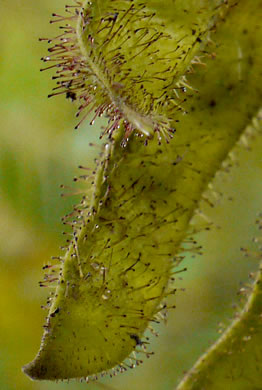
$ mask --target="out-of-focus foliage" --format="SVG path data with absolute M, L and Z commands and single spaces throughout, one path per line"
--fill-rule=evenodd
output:
M 201 356 L 179 385 L 177 390 L 184 390 L 188 389 L 193 390 L 203 389 L 207 387 L 211 390 L 221 390 L 225 388 L 240 389 L 248 389 L 252 390 L 261 388 L 261 358 L 260 360 L 261 346 L 260 338 L 261 332 L 261 299 L 262 295 L 261 272 L 261 264 L 252 286 L 244 287 L 239 291 L 249 291 L 249 297 L 245 306 L 239 313 L 236 313 L 236 317 L 232 323 L 223 334 L 221 338 L 215 343 L 211 347 L 205 354 Z M 256 256 L 261 257 L 258 251 Z
M 26 390 L 33 389 L 75 389 L 84 387 L 71 381 L 70 385 L 47 382 L 31 382 L 21 371 L 21 366 L 31 358 L 37 350 L 45 313 L 39 308 L 39 301 L 45 304 L 47 293 L 39 288 L 35 281 L 42 278 L 41 268 L 51 256 L 57 254 L 59 243 L 63 244 L 64 240 L 60 233 L 63 229 L 59 219 L 70 210 L 75 201 L 73 197 L 61 199 L 59 185 L 63 183 L 70 185 L 78 164 L 90 164 L 99 148 L 88 148 L 88 144 L 96 138 L 94 128 L 82 127 L 78 133 L 73 133 L 74 119 L 72 106 L 62 98 L 50 102 L 46 97 L 52 86 L 49 75 L 40 73 L 40 58 L 45 51 L 45 45 L 38 42 L 40 36 L 53 36 L 56 32 L 47 23 L 48 15 L 55 11 L 59 13 L 64 5 L 57 1 L 44 0 L 37 2 L 30 0 L 24 2 L 2 0 L 0 7 L 0 54 L 0 103 L 1 122 L 0 135 L 0 281 L 0 388 L 5 390 L 20 389 Z M 161 326 L 160 337 L 153 342 L 156 355 L 135 370 L 119 375 L 108 383 L 116 389 L 171 389 L 176 381 L 183 376 L 183 371 L 189 369 L 201 352 L 218 337 L 217 329 L 220 320 L 227 325 L 234 312 L 230 306 L 234 303 L 239 304 L 239 299 L 236 295 L 240 282 L 247 279 L 248 271 L 256 269 L 256 263 L 243 258 L 239 250 L 240 246 L 252 246 L 251 240 L 256 234 L 254 222 L 257 213 L 261 208 L 261 173 L 262 169 L 261 152 L 262 140 L 258 139 L 251 143 L 252 153 L 239 147 L 236 153 L 239 167 L 234 166 L 228 175 L 222 174 L 215 180 L 225 189 L 214 210 L 203 203 L 203 207 L 210 218 L 222 228 L 201 235 L 199 239 L 204 247 L 204 256 L 187 260 L 188 271 L 182 275 L 181 287 L 185 287 L 187 291 L 177 294 L 177 309 L 170 315 L 167 327 Z M 90 384 L 91 389 L 99 388 L 97 384 Z

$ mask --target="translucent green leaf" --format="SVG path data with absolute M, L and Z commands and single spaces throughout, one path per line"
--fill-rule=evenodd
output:
M 150 322 L 158 321 L 166 310 L 165 297 L 175 293 L 174 268 L 179 266 L 183 258 L 182 242 L 186 239 L 189 243 L 187 250 L 197 251 L 188 226 L 206 188 L 258 109 L 262 94 L 261 81 L 261 27 L 259 15 L 260 1 L 242 1 L 217 8 L 218 2 L 191 2 L 184 9 L 179 1 L 172 4 L 172 12 L 181 16 L 181 26 L 185 23 L 185 36 L 189 37 L 179 57 L 167 58 L 168 36 L 162 46 L 163 31 L 167 31 L 177 46 L 184 35 L 172 29 L 172 19 L 164 17 L 163 11 L 155 14 L 152 9 L 157 7 L 154 1 L 151 8 L 138 1 L 117 1 L 85 3 L 85 9 L 76 6 L 78 23 L 74 44 L 73 52 L 60 59 L 59 69 L 64 66 L 73 78 L 71 83 L 61 82 L 62 91 L 74 100 L 80 100 L 79 113 L 90 104 L 96 115 L 107 114 L 110 123 L 105 132 L 109 135 L 102 156 L 98 159 L 95 174 L 82 176 L 91 195 L 76 206 L 71 223 L 73 227 L 73 238 L 55 273 L 52 266 L 43 283 L 55 283 L 56 288 L 48 316 L 40 350 L 35 360 L 23 369 L 32 379 L 61 379 L 83 377 L 103 372 L 115 367 L 121 371 L 140 363 L 142 355 L 151 355 L 146 348 L 148 341 L 143 335 Z M 143 40 L 146 49 L 138 53 L 134 33 L 140 24 L 147 32 L 156 29 L 157 41 L 151 35 L 149 47 Z M 158 72 L 159 53 L 173 70 L 169 72 L 159 66 L 163 80 L 153 81 L 153 74 Z M 198 44 L 203 30 L 205 39 L 202 46 L 196 44 L 192 27 L 197 8 Z M 114 52 L 120 52 L 121 60 L 115 67 L 105 59 Z M 119 31 L 133 43 L 120 45 Z M 149 85 L 141 88 L 145 83 L 144 78 L 148 71 L 150 75 Z M 213 27 L 212 42 L 207 39 L 211 23 Z M 175 133 L 173 140 L 169 139 L 170 133 Z M 187 16 L 192 8 L 193 18 Z M 155 46 L 153 53 L 146 50 Z M 182 38 L 176 41 L 176 33 Z M 178 73 L 172 73 L 177 65 Z

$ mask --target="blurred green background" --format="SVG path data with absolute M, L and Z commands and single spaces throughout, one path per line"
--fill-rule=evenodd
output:
M 98 384 L 37 382 L 30 381 L 21 371 L 21 366 L 31 361 L 39 348 L 45 313 L 40 307 L 45 302 L 48 292 L 37 285 L 42 276 L 42 267 L 53 255 L 59 255 L 59 246 L 63 245 L 61 217 L 70 211 L 76 200 L 73 196 L 60 198 L 60 183 L 71 186 L 79 164 L 90 165 L 99 151 L 99 146 L 90 147 L 89 142 L 97 142 L 100 128 L 88 128 L 87 122 L 76 133 L 73 129 L 76 122 L 74 115 L 76 108 L 62 96 L 50 100 L 46 97 L 54 85 L 51 79 L 52 72 L 40 73 L 41 57 L 46 54 L 46 44 L 37 42 L 39 37 L 51 37 L 56 35 L 57 29 L 48 22 L 52 12 L 63 13 L 64 2 L 56 0 L 12 0 L 0 0 L 0 112 L 1 123 L 0 138 L 0 361 L 0 390 L 48 390 L 63 389 L 74 390 L 88 388 L 92 390 L 101 388 Z M 152 348 L 156 353 L 139 367 L 112 379 L 101 381 L 116 389 L 171 390 L 182 375 L 218 336 L 219 322 L 227 325 L 234 314 L 233 304 L 240 305 L 237 293 L 242 283 L 246 283 L 249 271 L 257 268 L 257 261 L 244 258 L 239 250 L 241 246 L 253 248 L 252 239 L 257 233 L 255 223 L 256 216 L 262 209 L 261 201 L 262 185 L 262 160 L 261 156 L 262 136 L 251 143 L 251 152 L 239 147 L 236 152 L 237 162 L 229 174 L 219 174 L 215 181 L 215 188 L 223 193 L 214 210 L 203 204 L 206 214 L 220 227 L 198 236 L 199 241 L 204 247 L 204 255 L 194 258 L 188 256 L 186 263 L 188 271 L 180 275 L 184 279 L 178 281 L 178 285 L 186 289 L 176 295 L 177 309 L 170 313 L 168 324 L 159 327 L 160 336 L 152 339 Z

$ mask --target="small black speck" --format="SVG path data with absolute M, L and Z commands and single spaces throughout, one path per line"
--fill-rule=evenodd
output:
M 213 98 L 209 103 L 210 108 L 211 107 L 215 107 L 216 106 L 216 102 Z
M 54 312 L 50 314 L 50 317 L 56 317 L 54 316 L 60 312 L 60 308 L 58 307 Z
M 76 99 L 76 93 L 75 93 L 71 91 L 67 91 L 66 93 L 66 97 L 67 99 L 71 99 L 71 101 L 75 101 Z
M 130 338 L 135 340 L 136 341 L 136 345 L 142 345 L 143 343 L 139 337 L 138 335 L 134 334 L 130 334 Z

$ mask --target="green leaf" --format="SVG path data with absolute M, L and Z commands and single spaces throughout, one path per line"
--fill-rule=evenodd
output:
M 65 41 L 66 54 L 58 57 L 58 74 L 64 67 L 66 79 L 59 84 L 68 97 L 80 101 L 79 113 L 88 108 L 96 109 L 95 116 L 106 114 L 110 123 L 104 132 L 109 135 L 103 153 L 98 160 L 94 175 L 83 175 L 85 189 L 92 192 L 90 198 L 84 197 L 80 205 L 76 206 L 72 220 L 67 221 L 73 228 L 73 238 L 55 273 L 51 265 L 43 284 L 55 283 L 56 289 L 49 312 L 39 353 L 33 362 L 24 367 L 24 372 L 34 379 L 62 379 L 83 377 L 107 371 L 112 368 L 122 371 L 139 364 L 143 355 L 149 356 L 147 349 L 148 340 L 143 335 L 150 322 L 158 322 L 167 309 L 164 298 L 175 293 L 174 267 L 178 267 L 183 259 L 183 242 L 186 238 L 192 245 L 192 253 L 197 250 L 188 227 L 206 188 L 258 109 L 262 95 L 261 82 L 261 25 L 258 11 L 261 7 L 259 0 L 231 2 L 227 6 L 218 2 L 206 2 L 185 1 L 170 2 L 173 17 L 168 17 L 155 1 L 146 5 L 137 1 L 116 0 L 109 2 L 85 3 L 84 11 L 76 5 L 77 30 L 69 30 L 73 37 Z M 139 28 L 144 29 L 150 36 L 141 38 L 143 51 L 137 51 L 138 44 L 135 31 Z M 181 44 L 178 57 L 167 57 Z M 112 64 L 112 53 L 118 53 L 116 64 Z M 161 78 L 153 80 L 159 69 Z M 213 42 L 208 39 L 211 27 Z M 193 25 L 197 26 L 197 33 L 192 32 Z M 157 64 L 162 57 L 164 66 Z M 124 36 L 127 41 L 119 45 Z M 170 142 L 170 135 L 174 132 L 174 138 Z M 70 75 L 73 82 L 67 82 Z
M 261 339 L 262 307 L 262 274 L 260 269 L 255 279 L 252 290 L 247 303 L 242 311 L 233 322 L 223 335 L 196 363 L 177 388 L 177 390 L 195 390 L 207 388 L 211 390 L 218 390 L 228 388 L 235 390 L 243 390 L 248 389 L 257 390 L 261 389 L 262 375 L 262 368 L 261 364 L 262 358 Z

